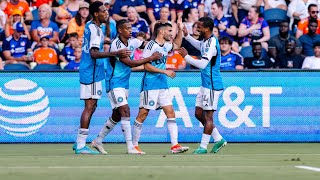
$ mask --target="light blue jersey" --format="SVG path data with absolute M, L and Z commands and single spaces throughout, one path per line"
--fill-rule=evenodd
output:
M 172 51 L 173 47 L 173 44 L 169 42 L 164 43 L 164 45 L 159 45 L 155 40 L 151 40 L 145 47 L 143 53 L 143 58 L 146 58 L 151 56 L 154 52 L 158 52 L 162 54 L 162 58 L 151 62 L 152 63 L 150 64 L 159 69 L 166 69 L 166 64 L 168 53 L 168 52 Z M 159 73 L 145 72 L 143 79 L 142 86 L 142 91 L 150 90 L 163 89 L 168 89 L 167 78 L 168 77 L 164 74 Z
M 87 22 L 85 27 L 83 41 L 82 50 L 82 54 L 79 69 L 80 83 L 83 84 L 90 84 L 94 82 L 98 82 L 104 79 L 105 79 L 104 68 L 104 63 L 103 59 L 92 59 L 92 58 L 90 54 L 90 49 L 95 48 L 99 49 L 100 52 L 103 52 L 104 35 L 103 34 L 101 28 L 97 26 L 91 21 Z
M 131 72 L 131 67 L 130 67 L 123 63 L 119 60 L 119 57 L 112 57 L 111 56 L 110 61 L 107 61 L 108 65 L 107 66 L 108 68 L 106 74 L 106 88 L 107 92 L 115 88 L 122 88 L 129 89 L 129 80 Z M 126 48 L 130 50 L 131 54 L 130 59 L 133 60 L 134 55 L 134 51 L 138 48 L 142 46 L 144 42 L 138 39 L 134 38 L 128 40 L 128 46 L 126 46 L 118 37 L 116 38 L 115 38 L 111 44 L 110 51 L 111 52 L 118 51 Z
M 202 68 L 201 73 L 202 87 L 203 87 L 214 90 L 223 90 L 223 85 L 222 78 L 220 73 L 221 53 L 219 43 L 217 38 L 216 38 L 212 35 L 211 37 L 206 40 L 201 42 L 201 47 L 200 47 L 202 59 L 205 59 L 209 61 L 208 65 L 203 69 Z M 215 52 L 215 49 L 217 53 L 213 53 Z

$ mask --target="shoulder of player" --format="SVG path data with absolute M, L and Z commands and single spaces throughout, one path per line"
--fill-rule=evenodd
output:
M 206 46 L 207 47 L 211 47 L 216 46 L 217 42 L 217 38 L 213 36 L 210 37 L 210 38 L 205 41 L 204 42 Z
M 156 48 L 157 43 L 153 40 L 149 41 L 145 47 L 145 49 L 150 50 L 152 50 L 155 46 Z

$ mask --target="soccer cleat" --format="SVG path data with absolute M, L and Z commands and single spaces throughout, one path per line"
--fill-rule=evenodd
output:
M 142 151 L 138 151 L 134 146 L 132 149 L 128 149 L 128 154 L 142 154 L 143 152 Z
M 95 148 L 96 150 L 100 152 L 100 153 L 105 155 L 108 154 L 103 147 L 103 144 L 101 143 L 97 143 L 94 139 L 91 143 L 91 147 Z
M 216 153 L 223 147 L 227 144 L 227 141 L 225 139 L 221 139 L 221 140 L 215 143 L 211 151 L 211 153 Z
M 77 143 L 74 143 L 72 148 L 74 152 L 77 148 Z
M 177 144 L 171 147 L 171 153 L 175 154 L 182 153 L 183 153 L 189 150 L 189 147 L 185 147 L 178 144 Z
M 77 149 L 76 147 L 75 152 L 75 154 L 85 154 L 96 155 L 101 154 L 97 151 L 95 151 L 91 149 L 87 146 L 85 146 L 81 149 Z
M 201 148 L 203 147 L 199 147 L 192 153 L 195 154 L 206 154 L 207 153 L 207 149 Z
M 142 154 L 147 154 L 141 150 L 139 146 L 135 146 L 134 148 Z

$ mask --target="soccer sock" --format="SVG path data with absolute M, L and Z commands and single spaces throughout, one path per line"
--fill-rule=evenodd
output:
M 170 134 L 171 141 L 171 145 L 173 146 L 177 144 L 178 144 L 178 129 L 175 118 L 168 118 L 167 121 L 168 130 Z
M 216 142 L 221 141 L 222 137 L 218 131 L 216 127 L 215 127 L 212 132 L 212 134 L 211 134 L 214 140 L 214 142 Z
M 138 144 L 140 137 L 142 129 L 142 123 L 141 123 L 136 120 L 135 120 L 133 128 L 133 144 L 134 146 L 138 146 Z
M 207 149 L 207 147 L 210 141 L 211 135 L 205 134 L 203 132 L 200 146 L 201 147 L 205 149 Z
M 105 123 L 103 127 L 100 131 L 96 139 L 96 142 L 100 144 L 101 144 L 103 140 L 106 136 L 109 132 L 110 133 L 117 123 L 118 122 L 112 121 L 114 120 L 110 117 Z
M 130 121 L 130 117 L 122 117 L 121 120 L 121 126 L 123 133 L 124 134 L 127 145 L 128 150 L 129 149 L 132 149 L 134 147 L 132 143 L 132 137 L 131 130 Z
M 89 133 L 89 129 L 80 128 L 78 131 L 77 139 L 76 141 L 77 145 L 77 149 L 82 149 L 86 144 L 86 138 L 87 138 Z

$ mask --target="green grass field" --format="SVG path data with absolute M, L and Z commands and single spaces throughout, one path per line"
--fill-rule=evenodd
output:
M 126 145 L 122 144 L 109 144 L 105 146 L 110 155 L 98 155 L 94 156 L 84 155 L 74 155 L 71 149 L 72 144 L 0 144 L 0 180 L 7 180 L 16 179 L 21 180 L 55 180 L 74 179 L 78 180 L 83 179 L 88 180 L 103 179 L 107 180 L 126 179 L 137 179 L 141 180 L 150 179 L 157 179 L 166 180 L 170 179 L 193 180 L 197 179 L 202 180 L 210 179 L 211 180 L 229 179 L 262 180 L 297 180 L 320 179 L 320 172 L 298 168 L 294 166 L 308 166 L 320 168 L 320 144 L 295 143 L 289 144 L 266 144 L 262 143 L 258 144 L 232 144 L 230 143 L 217 154 L 196 155 L 192 155 L 192 152 L 199 144 L 185 144 L 191 147 L 190 151 L 184 154 L 173 155 L 169 153 L 170 144 L 140 144 L 142 150 L 147 152 L 147 155 L 129 155 L 125 154 Z

